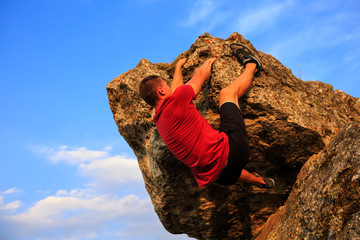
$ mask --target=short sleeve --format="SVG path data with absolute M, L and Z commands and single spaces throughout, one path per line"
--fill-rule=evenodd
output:
M 194 91 L 192 87 L 193 86 L 187 85 L 183 85 L 176 88 L 172 95 L 177 101 L 184 103 L 190 103 L 196 96 Z

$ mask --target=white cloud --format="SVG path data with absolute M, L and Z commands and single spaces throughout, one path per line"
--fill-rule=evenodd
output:
M 129 159 L 124 156 L 115 156 L 103 159 L 95 160 L 89 163 L 84 163 L 79 166 L 79 173 L 94 180 L 91 184 L 96 186 L 99 188 L 106 188 L 106 186 L 116 185 L 121 184 L 128 182 L 141 182 L 142 178 L 140 170 L 136 159 Z
M 116 235 L 130 237 L 134 235 L 126 229 L 133 229 L 132 225 L 140 223 L 148 225 L 154 222 L 157 227 L 154 231 L 163 232 L 162 227 L 155 214 L 149 197 L 141 198 L 133 194 L 120 197 L 108 191 L 108 185 L 116 188 L 119 193 L 119 184 L 132 183 L 142 183 L 141 173 L 136 159 L 118 155 L 110 156 L 111 147 L 106 147 L 100 151 L 90 150 L 84 147 L 80 148 L 74 148 L 66 146 L 50 147 L 37 146 L 32 148 L 35 152 L 40 154 L 53 163 L 63 162 L 71 167 L 77 167 L 79 175 L 90 179 L 89 188 L 85 189 L 74 189 L 70 190 L 60 189 L 54 194 L 48 195 L 38 201 L 32 206 L 27 208 L 19 201 L 5 202 L 5 196 L 21 191 L 15 187 L 2 192 L 0 196 L 0 238 L 14 239 L 24 237 L 33 237 L 37 239 L 59 239 L 58 235 L 63 239 L 108 239 L 110 232 L 106 233 L 109 225 L 120 225 L 116 229 Z M 115 235 L 113 239 L 119 239 Z
M 71 192 L 66 195 L 58 196 L 50 196 L 38 202 L 26 212 L 15 215 L 9 217 L 12 221 L 38 225 L 46 224 L 49 227 L 53 227 L 57 225 L 75 224 L 73 223 L 88 225 L 98 224 L 105 219 L 115 219 L 127 215 L 137 215 L 148 211 L 149 201 L 140 199 L 134 195 L 129 195 L 120 199 L 114 198 L 113 196 L 103 195 L 89 195 L 85 193 L 84 195 L 72 194 Z M 87 216 L 92 216 L 91 218 L 87 218 Z
M 61 161 L 69 165 L 76 166 L 80 175 L 85 176 L 91 179 L 91 185 L 101 188 L 108 186 L 115 186 L 130 182 L 142 182 L 142 177 L 141 172 L 136 159 L 129 158 L 126 156 L 117 155 L 113 156 L 110 155 L 111 147 L 105 147 L 102 151 L 94 150 L 90 150 L 84 147 L 80 148 L 71 148 L 67 146 L 62 146 L 53 148 L 41 146 L 32 147 L 33 150 L 43 155 L 53 163 L 57 163 Z
M 69 147 L 64 145 L 56 148 L 53 148 L 41 146 L 36 146 L 32 147 L 33 150 L 43 155 L 54 163 L 64 162 L 67 164 L 71 165 L 75 165 L 79 164 L 83 162 L 88 162 L 99 158 L 103 158 L 108 156 L 108 152 L 106 152 L 110 149 L 107 147 L 103 150 L 108 150 L 106 151 L 100 151 L 88 150 L 86 147 L 70 149 Z
M 12 211 L 17 209 L 21 206 L 21 202 L 20 201 L 16 201 L 8 203 L 5 204 L 4 201 L 4 197 L 2 196 L 0 196 L 0 211 L 3 210 L 10 210 Z
M 2 192 L 0 192 L 0 211 L 14 211 L 19 208 L 22 204 L 21 201 L 15 201 L 7 203 L 4 202 L 4 196 L 1 195 L 9 195 L 21 192 L 22 191 L 15 187 L 13 188 L 12 188 Z
M 9 189 L 3 192 L 0 192 L 0 194 L 4 195 L 18 193 L 22 191 L 15 187 L 10 189 Z
M 1 216 L 0 221 L 11 226 L 9 232 L 13 237 L 30 236 L 50 236 L 60 231 L 66 234 L 67 237 L 76 236 L 80 231 L 82 236 L 88 233 L 88 238 L 97 237 L 96 230 L 100 229 L 110 222 L 126 222 L 126 219 L 135 218 L 139 220 L 143 217 L 151 213 L 153 208 L 149 199 L 141 199 L 134 195 L 130 195 L 120 198 L 110 195 L 101 195 L 94 193 L 92 189 L 80 190 L 74 190 L 68 191 L 58 191 L 56 195 L 49 196 L 39 201 L 32 207 L 25 211 L 16 214 Z M 3 199 L 0 197 L 0 207 Z

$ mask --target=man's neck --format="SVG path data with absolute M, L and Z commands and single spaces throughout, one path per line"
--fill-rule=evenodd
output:
M 164 101 L 164 99 L 159 99 L 155 105 L 154 107 L 156 112 L 159 110 Z

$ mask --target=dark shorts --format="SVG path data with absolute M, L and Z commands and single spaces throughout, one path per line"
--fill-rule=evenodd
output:
M 222 185 L 230 185 L 235 184 L 238 180 L 241 174 L 242 170 L 248 162 L 249 158 L 249 143 L 248 136 L 246 130 L 242 112 L 237 106 L 237 105 L 231 102 L 225 102 L 220 108 L 220 132 L 226 133 L 229 139 L 229 152 L 228 161 L 226 167 L 222 171 L 219 177 L 215 182 Z

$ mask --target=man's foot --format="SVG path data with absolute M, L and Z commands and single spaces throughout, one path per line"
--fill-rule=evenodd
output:
M 262 186 L 256 185 L 257 186 L 260 188 L 270 189 L 275 187 L 275 181 L 271 178 L 262 177 L 258 174 L 254 172 L 255 173 L 251 173 L 254 175 L 263 179 L 264 180 L 264 184 L 260 185 Z
M 249 48 L 242 44 L 234 43 L 233 42 L 230 46 L 230 47 L 234 54 L 244 66 L 248 63 L 256 63 L 257 65 L 257 71 L 259 72 L 262 66 L 262 65 L 259 59 L 256 54 L 252 52 Z

